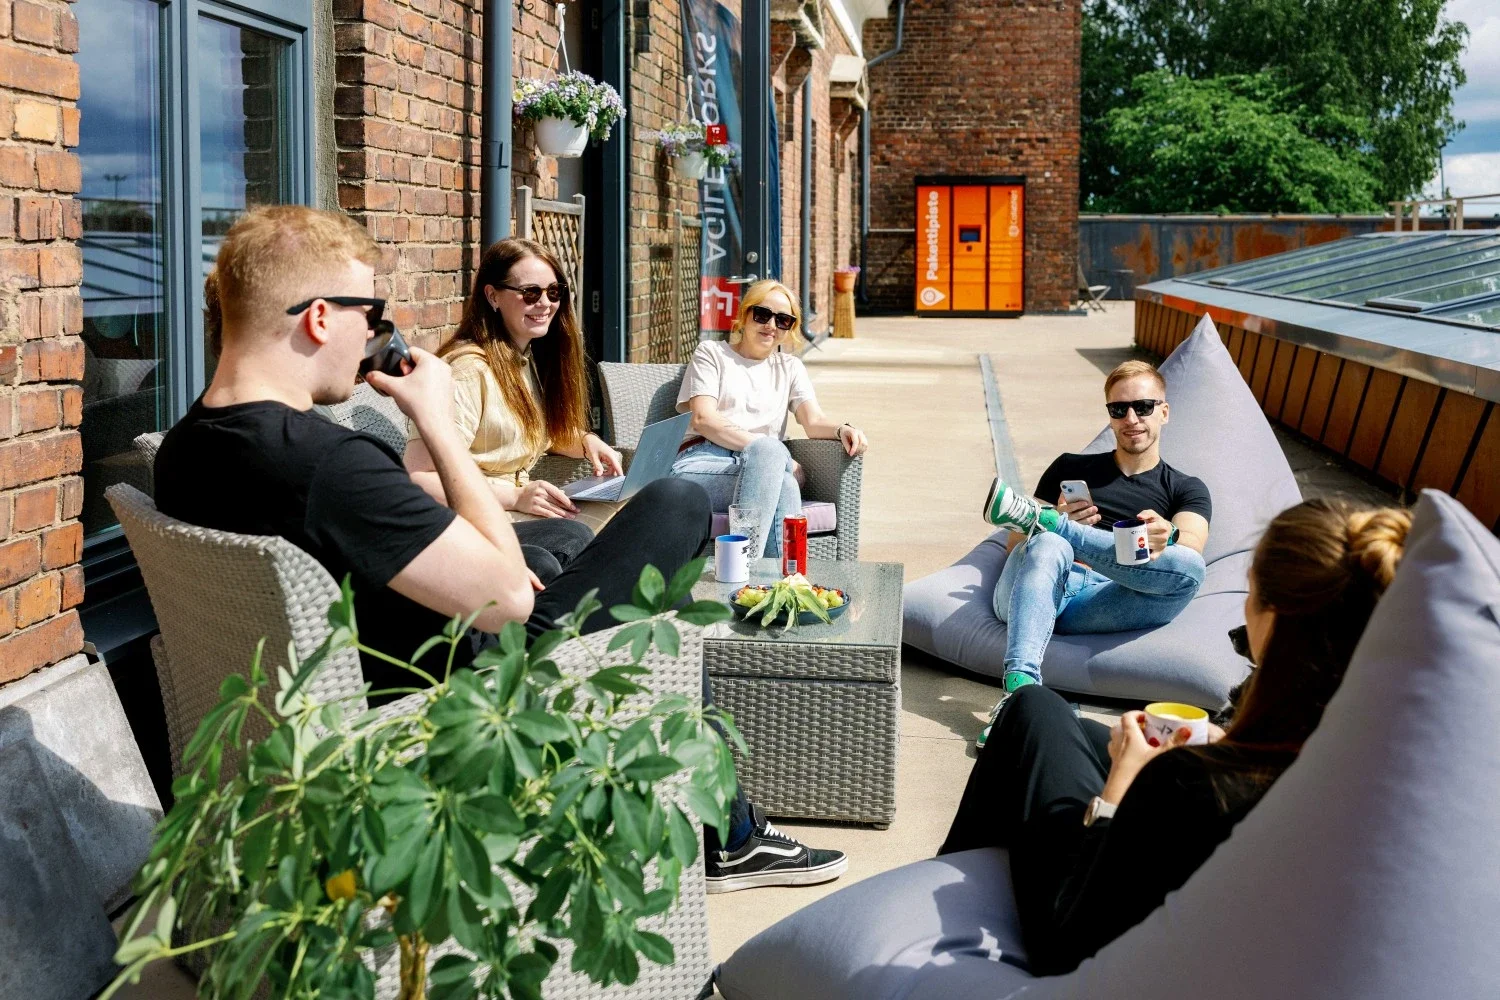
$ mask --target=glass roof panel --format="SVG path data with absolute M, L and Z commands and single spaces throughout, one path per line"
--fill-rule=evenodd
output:
M 1456 265 L 1465 253 L 1483 244 L 1500 245 L 1499 239 L 1483 241 L 1439 241 L 1420 247 L 1395 241 L 1388 251 L 1351 261 L 1343 265 L 1316 269 L 1315 273 L 1304 275 L 1289 275 L 1283 278 L 1272 276 L 1249 285 L 1255 289 L 1316 299 L 1330 298 L 1360 284 L 1373 285 L 1379 281 L 1396 282 L 1434 270 Z
M 1466 306 L 1447 309 L 1428 315 L 1434 315 L 1458 321 L 1487 326 L 1500 327 L 1500 301 L 1487 301 Z
M 1283 254 L 1180 277 L 1180 281 L 1216 286 L 1231 291 L 1358 307 L 1376 307 L 1423 317 L 1500 327 L 1500 231 L 1488 230 L 1371 234 L 1303 248 Z
M 1264 258 L 1226 266 L 1193 275 L 1185 280 L 1197 280 L 1211 275 L 1214 279 L 1224 279 L 1226 283 L 1237 283 L 1251 277 L 1271 272 L 1279 272 L 1294 267 L 1300 267 L 1376 249 L 1375 241 L 1356 237 L 1305 247 L 1269 258 Z

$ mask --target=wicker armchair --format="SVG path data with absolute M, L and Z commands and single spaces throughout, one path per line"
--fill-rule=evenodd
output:
M 790 439 L 785 442 L 793 458 L 803 466 L 807 479 L 802 491 L 803 500 L 834 503 L 837 509 L 837 531 L 808 538 L 810 559 L 857 560 L 861 498 L 863 457 L 850 459 L 839 442 L 828 440 Z M 676 414 L 676 399 L 686 366 L 674 364 L 601 363 L 600 368 L 606 417 L 615 447 L 628 455 L 635 450 L 645 425 Z
M 182 769 L 181 754 L 203 716 L 217 703 L 219 686 L 228 673 L 244 671 L 259 638 L 266 637 L 264 662 L 269 672 L 286 664 L 287 643 L 293 643 L 300 657 L 309 653 L 328 635 L 327 608 L 340 592 L 333 579 L 316 560 L 283 538 L 228 533 L 189 525 L 161 514 L 148 497 L 126 484 L 116 484 L 105 491 L 140 566 L 162 632 L 151 642 L 164 700 L 175 775 Z M 676 999 L 695 996 L 708 978 L 710 967 L 702 855 L 682 876 L 679 905 L 650 926 L 673 942 L 678 960 L 668 968 L 644 962 L 637 983 L 604 991 L 568 969 L 568 948 L 546 984 L 547 997 L 557 1000 L 602 996 L 623 1000 Z M 683 625 L 680 656 L 670 659 L 654 651 L 646 658 L 656 694 L 701 695 L 702 630 Z M 329 660 L 308 686 L 313 698 L 323 699 L 356 696 L 364 684 L 356 652 L 346 649 Z M 612 633 L 606 631 L 560 647 L 552 658 L 565 673 L 590 669 L 595 660 L 579 643 L 602 652 Z M 394 948 L 368 956 L 378 975 L 377 1000 L 392 1000 L 398 993 L 398 963 Z M 415 695 L 387 705 L 386 713 L 403 712 Z M 158 439 L 137 444 L 143 454 L 153 455 Z M 455 949 L 432 949 L 430 962 Z M 525 894 L 518 882 L 510 884 L 513 894 Z

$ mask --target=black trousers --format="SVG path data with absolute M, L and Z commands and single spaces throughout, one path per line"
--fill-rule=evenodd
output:
M 578 549 L 550 581 L 538 571 L 546 588 L 536 598 L 533 613 L 526 626 L 533 636 L 554 628 L 557 617 L 573 611 L 584 594 L 594 588 L 603 607 L 588 618 L 582 631 L 587 634 L 619 624 L 607 614 L 610 606 L 630 602 L 641 572 L 647 564 L 656 566 L 668 581 L 680 567 L 696 557 L 708 540 L 711 527 L 710 503 L 706 492 L 697 484 L 666 476 L 647 485 L 618 512 L 593 539 Z M 575 541 L 580 535 L 563 527 L 589 528 L 563 519 L 524 522 L 515 526 L 523 543 L 541 542 L 538 548 Z M 749 803 L 739 789 L 730 807 L 730 829 L 743 831 L 749 823 Z M 712 852 L 722 846 L 712 827 L 705 827 L 706 848 Z M 711 702 L 710 681 L 705 669 L 702 676 L 703 704 Z M 547 536 L 530 525 L 539 525 L 552 530 Z
M 545 585 L 549 585 L 560 576 L 564 568 L 594 540 L 595 535 L 592 529 L 582 522 L 563 518 L 547 518 L 515 522 L 513 526 L 527 565 Z
M 1076 718 L 1070 705 L 1060 695 L 1040 685 L 1028 685 L 1011 694 L 973 768 L 952 826 L 939 854 L 989 847 L 1008 849 L 1020 924 L 1027 935 L 1050 924 L 1063 884 L 1076 871 L 1085 830 L 1081 820 L 1090 800 L 1102 790 L 1109 771 L 1109 729 L 1096 721 Z

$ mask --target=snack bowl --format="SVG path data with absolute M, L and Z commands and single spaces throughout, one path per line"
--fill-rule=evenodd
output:
M 765 610 L 752 613 L 751 607 L 741 604 L 738 599 L 747 591 L 759 591 L 762 596 L 770 592 L 771 586 L 747 585 L 736 590 L 731 594 L 729 603 L 735 617 L 741 620 L 750 620 L 759 626 Z M 851 601 L 847 592 L 838 588 L 820 588 L 815 586 L 814 590 L 827 590 L 838 594 L 842 600 L 841 604 L 826 609 L 829 619 L 833 620 L 844 614 L 849 608 Z M 797 625 L 823 624 L 822 620 L 812 611 L 800 610 L 796 620 Z M 763 627 L 774 625 L 788 626 L 788 611 L 784 609 L 778 613 L 774 619 Z

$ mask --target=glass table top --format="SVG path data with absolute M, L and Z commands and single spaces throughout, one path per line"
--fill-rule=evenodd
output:
M 706 639 L 825 644 L 892 646 L 899 644 L 901 632 L 903 565 L 896 563 L 809 560 L 808 580 L 816 585 L 844 590 L 850 601 L 849 610 L 829 623 L 815 623 L 784 630 L 780 625 L 761 627 L 757 619 L 728 621 L 711 626 L 705 631 Z M 716 599 L 728 604 L 730 595 L 747 584 L 720 584 L 713 578 L 711 560 L 708 571 L 692 592 L 696 599 Z M 750 584 L 769 585 L 781 578 L 780 559 L 760 559 L 751 563 Z

